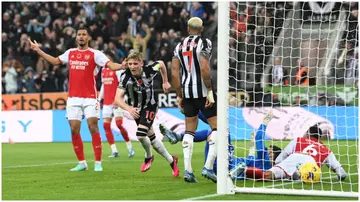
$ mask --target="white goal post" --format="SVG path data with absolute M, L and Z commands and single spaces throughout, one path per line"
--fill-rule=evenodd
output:
M 352 14 L 350 10 L 351 2 L 347 8 L 341 2 L 331 3 L 321 5 L 305 2 L 294 2 L 288 12 L 284 12 L 281 26 L 276 27 L 273 23 L 273 29 L 278 31 L 276 37 L 273 30 L 273 46 L 270 53 L 264 54 L 261 79 L 257 82 L 256 61 L 249 61 L 248 46 L 248 41 L 244 42 L 247 48 L 240 50 L 236 44 L 234 51 L 230 45 L 231 40 L 235 43 L 240 43 L 236 37 L 232 39 L 231 32 L 231 2 L 218 1 L 217 62 L 217 117 L 218 121 L 217 158 L 217 194 L 252 193 L 288 195 L 322 196 L 341 197 L 359 197 L 358 186 L 359 165 L 358 160 L 359 151 L 358 132 L 358 79 L 357 66 L 352 69 L 351 64 L 346 62 L 351 56 L 346 46 L 350 44 L 356 45 L 351 37 L 345 36 L 345 47 L 340 48 L 344 33 L 350 33 L 349 28 Z M 306 185 L 299 180 L 282 180 L 270 182 L 256 181 L 248 178 L 234 181 L 229 177 L 228 135 L 233 140 L 236 157 L 247 157 L 250 133 L 256 129 L 261 120 L 251 121 L 254 117 L 246 117 L 243 113 L 250 113 L 253 106 L 246 106 L 246 102 L 251 99 L 258 109 L 263 110 L 256 118 L 260 119 L 262 113 L 275 108 L 273 104 L 275 98 L 271 97 L 271 105 L 263 104 L 266 92 L 272 96 L 276 95 L 278 110 L 275 115 L 281 114 L 284 110 L 288 114 L 288 118 L 279 118 L 277 129 L 283 124 L 279 121 L 288 121 L 294 117 L 308 116 L 302 122 L 318 120 L 301 128 L 299 122 L 294 124 L 288 124 L 288 135 L 282 130 L 276 131 L 276 127 L 268 124 L 273 133 L 285 133 L 280 137 L 266 133 L 265 145 L 278 144 L 283 149 L 290 140 L 300 136 L 298 131 L 302 131 L 312 123 L 326 123 L 327 140 L 323 141 L 333 152 L 337 159 L 343 166 L 348 175 L 345 181 L 335 181 L 336 174 L 323 166 L 322 171 L 322 178 L 318 184 Z M 281 58 L 282 65 L 288 67 L 290 78 L 286 85 L 277 83 L 268 75 L 276 76 L 272 70 L 276 63 L 277 58 Z M 303 80 L 297 78 L 295 70 L 303 59 L 308 57 L 307 78 L 308 85 L 302 85 Z M 248 89 L 256 90 L 260 89 L 264 95 L 259 102 L 255 97 L 255 92 L 251 97 Z M 312 22 L 307 24 L 301 19 L 308 15 L 308 20 L 321 21 L 317 24 Z M 320 93 L 324 94 L 326 104 L 320 104 Z M 329 93 L 334 93 L 335 104 L 330 101 Z M 236 61 L 236 69 L 230 64 L 232 60 L 244 60 L 245 61 Z M 255 2 L 256 10 L 266 9 Z M 334 15 L 332 9 L 341 4 L 340 8 Z M 312 69 L 310 62 L 314 58 L 316 67 Z M 244 51 L 245 59 L 238 56 L 240 51 Z M 328 19 L 319 19 L 329 13 Z M 311 14 L 306 13 L 303 9 L 310 9 Z M 248 31 L 244 35 L 257 34 L 253 33 Z M 315 56 L 311 49 L 318 50 Z M 236 103 L 230 107 L 231 99 Z M 314 103 L 312 96 L 318 96 Z M 241 120 L 244 125 L 237 125 Z M 343 77 L 338 76 L 340 70 Z M 359 61 L 354 57 L 354 63 Z M 338 79 L 344 79 L 339 84 Z M 231 79 L 237 84 L 231 84 Z M 233 97 L 230 91 L 235 91 Z M 306 106 L 301 104 L 306 100 Z M 296 133 L 290 130 L 296 128 Z M 237 55 L 230 54 L 231 50 Z M 235 12 L 241 10 L 236 7 Z M 270 93 L 264 89 L 271 89 Z M 351 71 L 356 72 L 349 76 Z M 232 121 L 237 123 L 231 126 Z M 236 6 L 241 5 L 235 1 Z M 239 15 L 245 15 L 237 13 L 237 20 Z M 240 91 L 242 96 L 237 96 Z M 352 51 L 358 47 L 352 47 Z M 254 49 L 254 55 L 258 54 Z M 309 49 L 307 53 L 304 49 Z

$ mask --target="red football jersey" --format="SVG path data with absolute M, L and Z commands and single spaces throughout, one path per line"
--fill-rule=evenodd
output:
M 97 93 L 96 84 L 94 75 L 97 75 L 100 67 L 105 67 L 109 60 L 101 51 L 95 50 L 90 48 L 85 50 L 80 50 L 75 48 L 73 49 L 69 49 L 57 58 L 63 63 L 67 63 L 69 70 L 69 88 L 68 97 L 91 98 L 97 98 Z
M 108 68 L 103 68 L 102 71 L 102 78 L 104 94 L 104 105 L 112 105 L 114 101 L 116 93 L 116 89 L 117 89 L 119 83 L 119 79 L 121 72 L 121 70 L 115 72 Z
M 299 137 L 297 140 L 294 153 L 301 153 L 306 154 L 314 158 L 314 159 L 317 163 L 317 164 L 320 168 L 322 164 L 331 152 L 322 142 L 314 138 L 312 138 Z

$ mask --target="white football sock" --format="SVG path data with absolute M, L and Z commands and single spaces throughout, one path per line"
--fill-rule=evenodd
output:
M 194 136 L 189 134 L 185 134 L 183 138 L 182 145 L 183 145 L 184 163 L 185 170 L 192 173 L 193 172 L 191 164 L 191 160 L 193 151 L 193 142 Z
M 127 149 L 131 149 L 132 147 L 131 141 L 128 141 L 127 143 L 126 141 Z
M 137 137 L 145 151 L 145 157 L 148 158 L 152 157 L 151 143 L 149 138 L 146 136 L 139 136 Z
M 169 154 L 164 145 L 163 142 L 161 142 L 158 138 L 157 136 L 155 139 L 151 141 L 151 143 L 156 152 L 160 154 L 162 156 L 170 163 L 174 162 L 173 161 L 173 157 Z
M 217 137 L 217 131 L 212 131 L 211 136 L 209 140 L 209 149 L 206 162 L 205 163 L 205 168 L 208 169 L 213 170 L 213 165 L 215 160 L 217 156 L 217 147 L 216 143 Z
M 115 144 L 111 144 L 113 145 L 110 145 L 112 152 L 113 153 L 118 152 L 118 151 Z

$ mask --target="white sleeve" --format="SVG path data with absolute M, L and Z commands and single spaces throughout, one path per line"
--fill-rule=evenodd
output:
M 119 81 L 120 81 L 121 73 L 122 73 L 126 70 L 119 70 L 117 71 L 116 72 L 116 76 L 118 80 Z
M 111 61 L 106 57 L 106 55 L 105 54 L 98 50 L 95 50 L 95 54 L 94 58 L 95 62 L 98 66 L 99 67 L 106 67 L 106 64 Z
M 63 64 L 67 64 L 69 59 L 69 54 L 71 49 L 69 49 L 62 54 L 63 55 L 58 56 L 58 58 Z
M 324 160 L 324 164 L 330 169 L 337 174 L 338 178 L 338 180 L 345 180 L 347 176 L 347 174 L 343 168 L 342 167 L 339 161 L 338 161 L 333 153 L 334 152 L 330 152 L 330 153 L 326 159 Z
M 180 60 L 179 53 L 178 55 L 179 51 L 180 43 L 178 43 L 178 44 L 175 48 L 173 53 L 173 57 L 174 57 Z
M 287 157 L 293 153 L 296 145 L 297 139 L 295 139 L 291 141 L 282 151 L 276 159 L 275 162 L 275 164 L 277 164 L 281 162 L 287 158 Z

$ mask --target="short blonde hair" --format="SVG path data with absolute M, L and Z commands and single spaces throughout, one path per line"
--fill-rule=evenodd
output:
M 203 21 L 198 17 L 193 17 L 189 19 L 188 22 L 188 27 L 195 30 L 201 30 L 203 25 Z
M 130 53 L 126 59 L 126 61 L 131 60 L 129 59 L 133 59 L 141 61 L 143 60 L 142 55 L 141 53 L 137 52 L 133 51 L 135 52 Z

